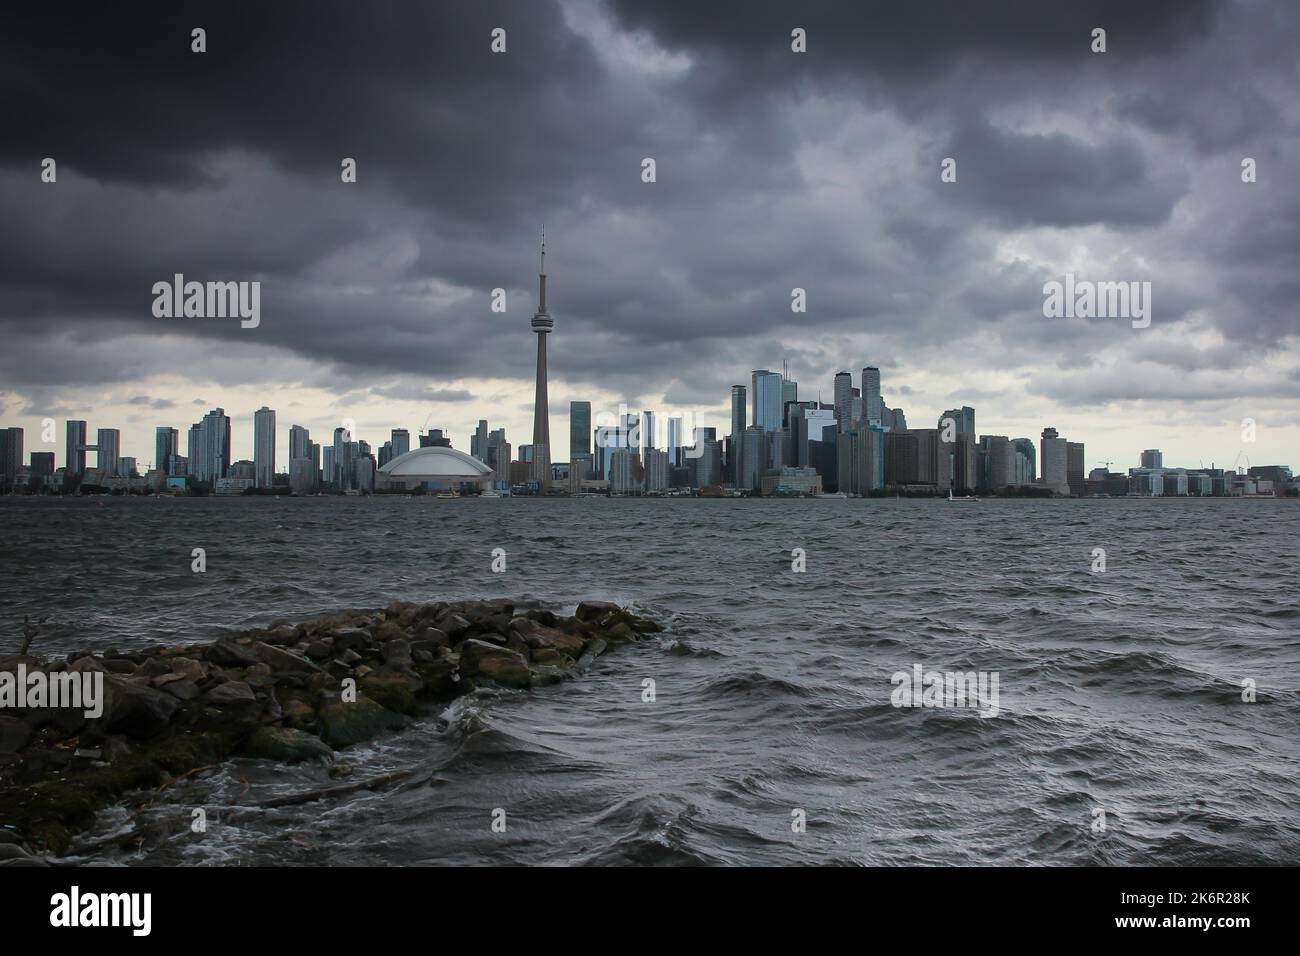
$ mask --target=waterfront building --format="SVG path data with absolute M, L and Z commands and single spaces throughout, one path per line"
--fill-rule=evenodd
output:
M 274 485 L 276 454 L 276 412 L 265 405 L 254 413 L 254 440 L 255 488 L 270 488 Z
M 100 428 L 97 432 L 97 442 L 95 447 L 97 452 L 97 467 L 103 472 L 106 477 L 115 477 L 117 473 L 118 461 L 121 456 L 120 437 L 120 430 L 113 428 Z
M 1052 489 L 1054 493 L 1069 494 L 1068 473 L 1068 452 L 1066 439 L 1060 438 L 1056 428 L 1048 427 L 1041 432 L 1040 453 L 1042 475 L 1039 483 Z
M 764 370 L 754 370 L 751 379 L 752 393 L 752 424 L 768 432 L 776 431 L 782 424 L 783 377 L 780 373 Z
M 861 379 L 861 391 L 864 403 L 864 413 L 867 424 L 883 425 L 883 405 L 881 393 L 880 370 L 872 365 L 862 368 Z

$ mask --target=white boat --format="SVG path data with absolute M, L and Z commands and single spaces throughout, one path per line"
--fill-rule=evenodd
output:
M 847 499 L 848 495 L 845 493 L 821 493 L 815 497 L 826 499 Z
M 980 500 L 978 497 L 970 496 L 954 496 L 950 488 L 948 499 L 951 502 L 967 502 L 974 501 L 976 502 Z

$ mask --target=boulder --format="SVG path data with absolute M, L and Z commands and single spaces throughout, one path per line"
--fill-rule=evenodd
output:
M 352 627 L 336 631 L 333 635 L 333 646 L 336 653 L 341 653 L 347 650 L 359 650 L 373 642 L 369 632 L 358 628 Z
M 150 657 L 141 664 L 136 669 L 135 673 L 143 675 L 153 679 L 171 673 L 172 669 L 170 662 L 158 657 Z
M 579 604 L 574 615 L 579 621 L 594 621 L 611 612 L 617 612 L 622 609 L 616 604 L 603 601 L 584 601 Z
M 207 677 L 207 668 L 200 661 L 187 657 L 177 657 L 172 659 L 171 664 L 173 671 L 195 682 L 201 681 Z
M 437 620 L 437 628 L 447 634 L 451 642 L 456 642 L 467 632 L 471 629 L 472 625 L 468 619 L 462 615 L 454 612 L 447 612 Z
M 577 663 L 577 667 L 580 671 L 587 670 L 597 657 L 607 649 L 607 642 L 600 638 L 596 638 L 588 643 Z
M 302 730 L 290 727 L 272 726 L 261 726 L 252 733 L 244 745 L 243 751 L 248 756 L 291 763 L 318 758 L 331 759 L 333 755 L 331 748 L 317 737 Z
M 14 754 L 26 746 L 31 736 L 31 730 L 24 721 L 14 717 L 0 715 L 0 754 Z
M 409 673 L 400 670 L 387 668 L 369 673 L 360 679 L 358 687 L 367 696 L 393 712 L 415 716 L 418 712 L 417 696 L 424 688 L 424 681 L 413 672 Z
M 286 646 L 296 642 L 302 636 L 296 627 L 286 624 L 282 624 L 269 630 L 262 635 L 262 642 L 274 646 Z
M 580 656 L 586 642 L 580 637 L 555 628 L 545 627 L 538 625 L 529 636 L 528 644 L 535 648 L 549 647 L 571 658 L 575 659 Z
M 215 705 L 245 704 L 255 702 L 256 698 L 251 688 L 247 683 L 240 681 L 227 681 L 209 690 L 206 695 L 206 701 Z
M 389 710 L 375 701 L 360 695 L 355 702 L 343 702 L 337 692 L 325 692 L 322 697 L 319 713 L 324 741 L 332 747 L 338 748 L 372 739 L 385 731 L 401 729 L 409 723 L 409 718 Z
M 402 627 L 393 621 L 386 621 L 374 627 L 371 633 L 375 642 L 384 642 L 404 638 L 406 634 Z
M 198 685 L 191 679 L 178 675 L 181 679 L 167 683 L 161 688 L 164 692 L 182 701 L 188 701 L 197 698 L 200 693 Z
M 437 646 L 450 647 L 450 637 L 445 632 L 433 627 L 423 627 L 416 631 L 411 644 L 412 649 L 424 648 L 430 650 L 435 650 Z
M 604 633 L 607 638 L 615 641 L 622 642 L 630 641 L 636 639 L 636 634 L 626 621 L 619 620 L 611 627 L 606 629 Z
M 460 645 L 460 670 L 466 676 L 480 676 L 510 687 L 528 687 L 531 683 L 531 676 L 526 659 L 518 652 L 474 639 L 467 639 Z
M 402 637 L 388 641 L 382 648 L 382 657 L 385 664 L 410 664 L 412 660 L 411 652 L 412 648 L 411 644 Z
M 178 700 L 173 696 L 153 688 L 115 678 L 108 678 L 105 682 L 105 694 L 104 715 L 99 720 L 106 720 L 106 729 L 137 739 L 155 736 L 167 727 L 179 706 Z
M 239 643 L 228 637 L 223 637 L 214 643 L 207 651 L 207 659 L 211 662 L 224 667 L 247 667 L 258 662 L 259 658 L 251 647 Z
M 253 644 L 253 650 L 260 662 L 268 666 L 273 673 L 290 672 L 320 672 L 321 668 L 317 664 L 286 649 L 269 645 L 263 642 Z

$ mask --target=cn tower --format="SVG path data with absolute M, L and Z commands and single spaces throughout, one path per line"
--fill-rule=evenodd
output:
M 551 483 L 551 465 L 549 443 L 549 414 L 547 380 L 547 361 L 546 338 L 555 324 L 546 309 L 545 236 L 543 224 L 541 238 L 541 262 L 539 274 L 540 285 L 538 310 L 532 319 L 532 329 L 537 335 L 535 414 L 533 434 L 533 456 L 530 477 L 538 483 L 540 490 L 544 493 Z

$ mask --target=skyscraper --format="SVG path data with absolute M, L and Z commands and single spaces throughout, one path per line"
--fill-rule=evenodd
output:
M 102 470 L 104 474 L 112 476 L 117 474 L 120 455 L 120 430 L 110 428 L 99 428 L 97 435 L 97 467 Z
M 969 406 L 962 406 L 961 408 L 945 411 L 939 419 L 938 428 L 942 431 L 946 429 L 945 420 L 949 419 L 953 420 L 953 431 L 957 434 L 975 434 L 975 410 Z
M 641 450 L 657 448 L 656 417 L 653 411 L 645 410 L 642 414 L 639 437 Z
M 310 449 L 311 445 L 309 431 L 305 427 L 294 424 L 289 431 L 289 458 L 291 462 L 302 459 L 309 459 L 311 455 Z
M 391 432 L 391 440 L 393 451 L 393 457 L 395 458 L 410 451 L 410 435 L 408 429 L 393 429 Z
M 1066 477 L 1071 493 L 1076 496 L 1082 496 L 1086 493 L 1085 480 L 1085 447 L 1083 442 L 1067 442 L 1067 472 Z
M 189 429 L 188 442 L 189 459 L 188 473 L 199 481 L 212 483 L 226 476 L 230 466 L 230 420 L 222 408 L 215 408 Z
M 1068 493 L 1068 457 L 1066 440 L 1059 437 L 1057 430 L 1051 426 L 1042 431 L 1040 440 L 1041 482 L 1061 493 Z
M 845 370 L 837 373 L 834 379 L 834 403 L 835 417 L 839 425 L 840 431 L 847 431 L 851 423 L 851 407 L 852 393 L 851 374 Z
M 22 465 L 24 438 L 24 428 L 16 427 L 0 428 L 0 479 L 0 483 L 5 487 L 13 487 L 16 483 L 19 469 Z
M 350 486 L 353 468 L 349 451 L 350 445 L 350 432 L 340 425 L 333 432 L 332 472 L 330 479 L 336 490 L 347 490 Z
M 155 430 L 155 450 L 154 467 L 166 475 L 172 474 L 172 458 L 178 454 L 178 430 L 172 427 L 164 426 L 157 426 Z
M 743 458 L 743 436 L 746 425 L 746 385 L 732 385 L 731 390 L 731 402 L 730 431 L 728 439 L 727 460 L 727 472 L 734 486 L 739 487 L 742 479 L 741 463 Z
M 276 413 L 266 405 L 254 413 L 254 444 L 255 488 L 269 488 L 273 486 L 275 470 Z
M 470 455 L 482 461 L 485 459 L 488 433 L 488 422 L 484 419 L 480 419 L 475 432 L 471 435 L 470 448 Z
M 85 470 L 85 453 L 87 429 L 87 423 L 83 420 L 66 420 L 65 467 L 69 474 L 82 475 Z
M 868 424 L 882 424 L 882 409 L 880 372 L 877 367 L 867 366 L 862 369 L 861 386 L 861 391 L 864 402 L 864 412 Z
M 554 323 L 547 310 L 546 300 L 545 243 L 543 226 L 542 234 L 539 279 L 539 303 L 538 310 L 532 319 L 531 326 L 537 337 L 536 383 L 533 438 L 533 459 L 530 476 L 544 490 L 550 482 L 551 475 L 549 431 L 549 412 L 547 384 L 546 338 L 552 330 Z
M 682 420 L 680 416 L 670 416 L 667 420 L 666 447 L 669 457 L 669 464 L 670 468 L 682 467 L 684 460 L 682 426 Z
M 783 380 L 780 373 L 764 370 L 754 370 L 752 374 L 752 399 L 753 407 L 752 424 L 769 433 L 782 427 Z
M 798 389 L 797 382 L 789 379 L 787 373 L 783 370 L 782 377 L 782 403 L 783 427 L 790 427 L 789 416 L 791 414 L 790 405 L 798 401 Z
M 590 460 L 592 431 L 591 420 L 591 403 L 587 401 L 570 401 L 570 459 L 585 454 Z
M 1145 469 L 1159 469 L 1163 467 L 1163 459 L 1162 452 L 1158 449 L 1146 449 L 1141 454 L 1141 467 Z
M 1036 450 L 1032 439 L 1022 437 L 1010 440 L 1015 453 L 1012 460 L 1013 466 L 1010 484 L 1017 486 L 1035 482 L 1037 477 Z

